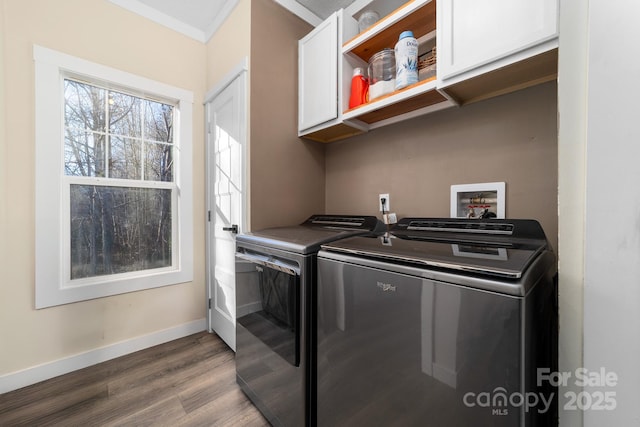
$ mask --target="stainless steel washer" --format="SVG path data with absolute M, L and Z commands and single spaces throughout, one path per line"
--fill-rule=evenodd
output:
M 538 223 L 530 220 L 481 220 L 405 218 L 389 233 L 373 237 L 353 237 L 324 245 L 318 255 L 317 332 L 317 426 L 361 426 L 544 426 L 557 424 L 557 391 L 547 383 L 537 384 L 537 369 L 557 370 L 557 309 L 556 260 Z

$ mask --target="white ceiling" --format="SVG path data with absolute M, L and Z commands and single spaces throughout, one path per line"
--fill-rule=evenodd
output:
M 111 2 L 196 39 L 205 42 L 210 38 L 233 10 L 239 0 L 110 0 Z M 336 10 L 352 4 L 355 0 L 273 0 L 307 21 L 313 25 L 318 24 Z
M 295 0 L 300 4 L 308 9 L 323 20 L 327 18 L 330 14 L 339 9 L 344 8 L 354 2 L 354 0 Z
M 137 0 L 146 5 L 200 30 L 205 31 L 209 25 L 214 21 L 216 16 L 220 14 L 225 4 L 231 1 L 229 0 Z

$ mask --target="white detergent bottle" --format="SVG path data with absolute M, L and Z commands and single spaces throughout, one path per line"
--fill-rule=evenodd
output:
M 415 83 L 418 82 L 418 44 L 416 38 L 414 38 L 412 31 L 405 31 L 400 34 L 399 39 L 395 46 L 396 74 L 395 89 L 398 90 Z

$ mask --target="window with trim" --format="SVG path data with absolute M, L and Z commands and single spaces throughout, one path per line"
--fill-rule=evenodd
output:
M 184 282 L 192 280 L 191 149 L 191 125 L 192 93 L 180 89 L 44 48 L 34 46 L 36 70 L 36 304 L 38 308 Z

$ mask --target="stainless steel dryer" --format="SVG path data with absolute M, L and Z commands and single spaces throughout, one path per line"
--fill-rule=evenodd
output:
M 557 426 L 557 391 L 545 381 L 537 381 L 538 368 L 547 373 L 557 371 L 557 308 L 556 259 L 539 224 L 532 220 L 483 220 L 404 218 L 389 233 L 375 237 L 353 237 L 324 245 L 318 255 L 317 332 L 317 426 L 428 426 L 433 427 L 502 426 Z
M 274 228 L 238 235 L 236 239 L 236 371 L 238 384 L 271 423 L 275 426 L 300 427 L 314 423 L 311 402 L 313 389 L 311 385 L 313 360 L 312 355 L 311 324 L 316 318 L 310 304 L 311 293 L 315 292 L 316 266 L 316 256 L 321 244 L 352 236 L 368 233 L 382 225 L 374 216 L 314 215 L 300 225 Z

